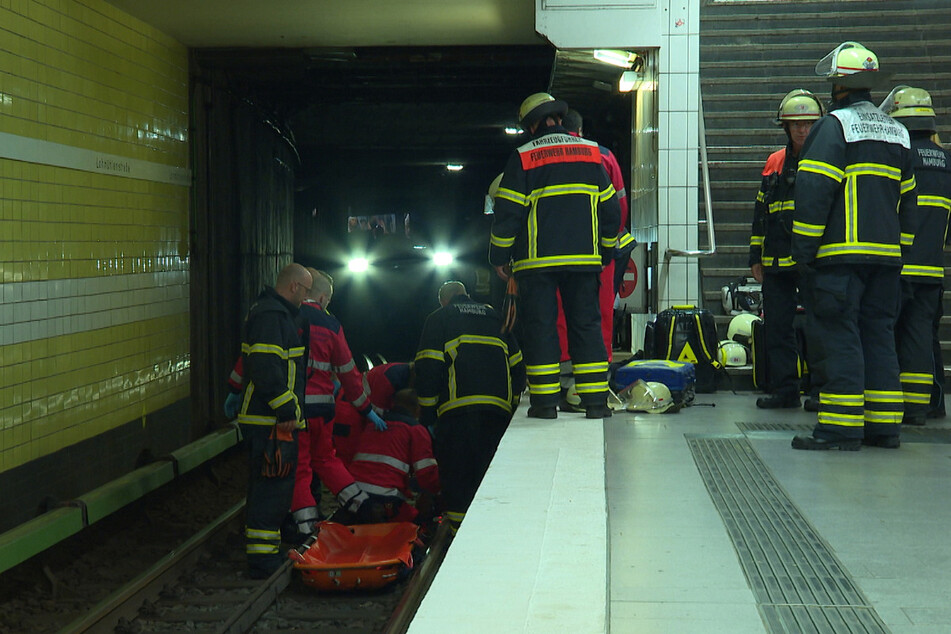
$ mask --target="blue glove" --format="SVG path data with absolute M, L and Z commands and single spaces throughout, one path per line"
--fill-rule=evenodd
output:
M 240 409 L 243 398 L 242 393 L 229 393 L 224 403 L 224 414 L 230 419 L 235 419 Z
M 370 409 L 366 416 L 368 420 L 370 420 L 378 431 L 386 431 L 388 428 L 386 423 L 377 413 Z
M 334 398 L 336 398 L 341 388 L 341 384 L 337 379 L 333 379 L 333 394 Z

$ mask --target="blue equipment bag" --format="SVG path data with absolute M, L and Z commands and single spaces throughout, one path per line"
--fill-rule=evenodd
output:
M 696 379 L 695 367 L 693 363 L 659 359 L 634 360 L 617 369 L 614 375 L 614 382 L 619 392 L 629 385 L 639 380 L 663 383 L 670 391 L 675 405 L 689 405 L 694 400 Z

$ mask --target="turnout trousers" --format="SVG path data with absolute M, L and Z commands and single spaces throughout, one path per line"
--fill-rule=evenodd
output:
M 262 475 L 263 457 L 266 443 L 273 430 L 274 425 L 258 425 L 240 424 L 241 431 L 249 452 L 249 478 L 246 508 L 246 552 L 250 573 L 256 577 L 266 577 L 278 569 L 284 561 L 279 552 L 281 538 L 280 527 L 290 508 L 294 489 L 294 471 L 284 477 L 267 478 Z M 283 455 L 284 461 L 295 461 L 297 456 Z
M 816 336 L 824 342 L 825 383 L 820 388 L 818 422 L 813 434 L 817 438 L 829 439 L 898 436 L 904 408 L 895 343 L 894 326 L 900 303 L 900 268 L 877 265 L 851 264 L 819 267 L 812 276 Z
M 939 282 L 930 284 L 913 282 L 903 278 L 901 282 L 902 292 L 902 302 L 900 314 L 895 326 L 896 336 L 896 346 L 900 369 L 900 377 L 903 394 L 905 416 L 911 418 L 921 418 L 926 416 L 929 410 L 934 379 L 934 362 L 932 325 L 935 313 L 939 311 L 943 288 Z
M 568 353 L 572 361 L 576 388 L 583 406 L 605 405 L 607 397 L 607 356 L 601 329 L 601 312 L 599 306 L 599 274 L 595 272 L 544 271 L 524 274 L 517 277 L 519 288 L 519 319 L 522 323 L 522 351 L 526 366 L 531 406 L 556 407 L 560 399 L 560 369 L 561 349 L 556 325 L 560 295 L 567 326 Z
M 343 506 L 361 492 L 354 480 L 336 454 L 333 445 L 333 420 L 318 416 L 307 419 L 307 429 L 299 433 L 298 442 L 299 458 L 295 475 L 291 508 L 295 520 L 299 525 L 317 521 L 320 517 L 317 506 L 319 499 L 311 488 L 315 474 Z
M 472 410 L 468 411 L 451 411 L 439 417 L 435 430 L 434 453 L 439 466 L 440 483 L 447 517 L 453 533 L 458 529 L 491 461 L 511 419 L 511 415 L 502 411 Z
M 765 342 L 768 353 L 767 359 L 769 382 L 767 387 L 770 394 L 786 397 L 798 396 L 800 391 L 799 374 L 799 357 L 797 339 L 793 323 L 797 308 L 797 294 L 798 274 L 791 270 L 776 272 L 764 270 L 762 287 L 764 307 L 765 333 Z

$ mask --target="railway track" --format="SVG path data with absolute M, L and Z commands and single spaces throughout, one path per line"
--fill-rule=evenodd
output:
M 441 525 L 428 548 L 426 556 L 407 578 L 379 590 L 342 593 L 321 593 L 304 585 L 289 559 L 270 579 L 258 581 L 247 578 L 243 544 L 243 507 L 242 503 L 230 509 L 180 547 L 98 604 L 87 614 L 68 625 L 62 632 L 114 632 L 120 634 L 185 630 L 230 633 L 287 630 L 333 632 L 402 632 L 406 630 L 441 561 L 448 543 L 448 531 Z

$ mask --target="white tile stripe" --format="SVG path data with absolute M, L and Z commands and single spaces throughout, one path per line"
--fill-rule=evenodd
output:
M 130 158 L 23 136 L 0 132 L 0 158 L 4 158 L 71 169 L 184 186 L 191 186 L 191 170 L 148 161 Z
M 0 304 L 0 345 L 9 345 L 53 337 L 74 334 L 188 312 L 189 308 L 189 278 L 187 270 L 89 278 L 1 284 L 2 300 Z

